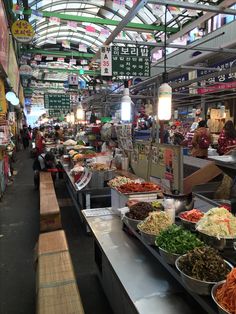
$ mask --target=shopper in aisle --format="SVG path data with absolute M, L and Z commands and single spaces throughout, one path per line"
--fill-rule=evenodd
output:
M 21 131 L 22 142 L 23 144 L 24 149 L 27 149 L 29 146 L 30 134 L 28 129 L 26 125 L 24 125 L 22 130 Z
M 37 152 L 38 155 L 42 154 L 44 150 L 44 135 L 43 130 L 44 132 L 44 127 L 40 127 L 40 129 L 37 129 L 35 137 L 35 141 Z
M 206 122 L 207 121 L 203 120 L 198 123 L 198 127 L 194 133 L 194 135 L 192 141 L 192 148 L 191 155 L 194 157 L 205 159 L 208 157 L 208 149 L 210 145 L 212 142 L 212 137 L 210 133 L 207 128 Z
M 57 125 L 54 127 L 55 131 L 55 140 L 63 141 L 64 139 L 64 135 L 63 130 L 59 127 L 61 126 Z
M 228 120 L 225 124 L 222 131 L 221 132 L 218 141 L 218 151 L 219 155 L 223 155 L 230 151 L 231 149 L 236 148 L 236 131 L 232 121 Z
M 34 176 L 34 184 L 36 189 L 40 188 L 39 187 L 39 175 L 40 171 L 46 171 L 49 169 L 56 169 L 56 163 L 54 154 L 50 152 L 49 152 L 45 154 L 39 154 L 41 155 L 37 156 L 33 164 Z M 56 175 L 55 171 L 52 175 L 52 176 L 55 181 Z

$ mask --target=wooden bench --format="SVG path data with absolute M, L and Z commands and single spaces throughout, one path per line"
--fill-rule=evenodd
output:
M 71 314 L 73 313 L 84 314 L 83 306 L 81 300 L 76 281 L 65 235 L 63 230 L 40 234 L 37 249 L 38 254 L 37 259 L 38 259 L 37 270 L 37 285 L 36 289 L 37 293 L 37 314 Z
M 40 175 L 40 232 L 52 231 L 54 230 L 61 229 L 61 221 L 60 210 L 57 199 L 56 195 L 52 178 L 50 173 L 41 172 Z

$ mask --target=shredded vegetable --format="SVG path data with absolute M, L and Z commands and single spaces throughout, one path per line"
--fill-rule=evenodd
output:
M 230 313 L 232 314 L 236 314 L 236 268 L 234 268 L 227 276 L 226 281 L 223 285 L 218 288 L 216 292 L 216 296 L 215 296 L 218 303 L 226 310 Z
M 165 229 L 172 224 L 171 220 L 169 216 L 169 215 L 164 212 L 160 211 L 161 212 L 153 212 L 149 213 L 149 215 L 143 222 L 139 223 L 138 227 L 139 229 L 140 230 L 146 233 L 154 235 L 158 235 L 160 232 L 160 231 Z
M 203 218 L 201 218 L 197 224 L 197 230 L 202 232 L 211 236 L 216 236 L 217 238 L 236 237 L 236 217 L 231 214 L 227 209 L 220 207 L 215 207 L 217 208 L 213 208 L 206 213 Z

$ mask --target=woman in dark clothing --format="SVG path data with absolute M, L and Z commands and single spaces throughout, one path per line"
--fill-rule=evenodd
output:
M 28 148 L 29 146 L 29 140 L 30 138 L 29 131 L 26 125 L 24 125 L 23 128 L 21 136 L 22 136 L 22 141 L 24 149 Z
M 234 147 L 232 146 L 236 146 L 236 131 L 232 121 L 230 121 L 230 120 L 226 122 L 223 129 L 220 134 L 218 141 L 218 151 L 219 155 L 223 155 L 229 151 Z

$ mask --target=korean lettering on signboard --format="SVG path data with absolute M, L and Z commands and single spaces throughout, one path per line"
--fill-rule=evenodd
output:
M 111 48 L 108 46 L 103 46 L 101 49 L 101 75 L 104 76 L 112 76 L 112 59 Z
M 59 110 L 57 111 L 66 110 L 68 111 L 70 108 L 70 97 L 69 95 L 61 94 L 45 94 L 44 97 L 44 105 L 45 109 L 54 110 Z
M 150 76 L 150 49 L 146 47 L 138 47 L 140 46 L 133 47 L 123 46 L 125 47 L 116 46 L 112 46 L 112 74 L 115 76 L 146 76 L 144 77 Z
M 176 77 L 169 82 L 170 83 L 181 83 L 189 80 L 189 77 L 187 72 L 186 74 Z M 189 90 L 189 88 L 185 86 L 183 86 L 179 87 L 173 88 L 173 92 L 180 92 L 187 93 Z
M 218 76 L 209 78 L 200 82 L 201 86 L 205 86 L 207 84 L 205 83 L 211 84 L 218 83 L 229 82 L 235 79 L 236 77 L 236 73 L 231 71 L 230 70 L 228 74 L 221 74 L 219 70 L 219 74 Z M 212 67 L 214 67 L 220 70 L 223 70 L 230 69 L 235 59 L 233 58 L 226 61 L 212 65 Z M 208 74 L 213 73 L 213 71 L 207 70 L 197 70 L 197 77 L 200 77 Z

